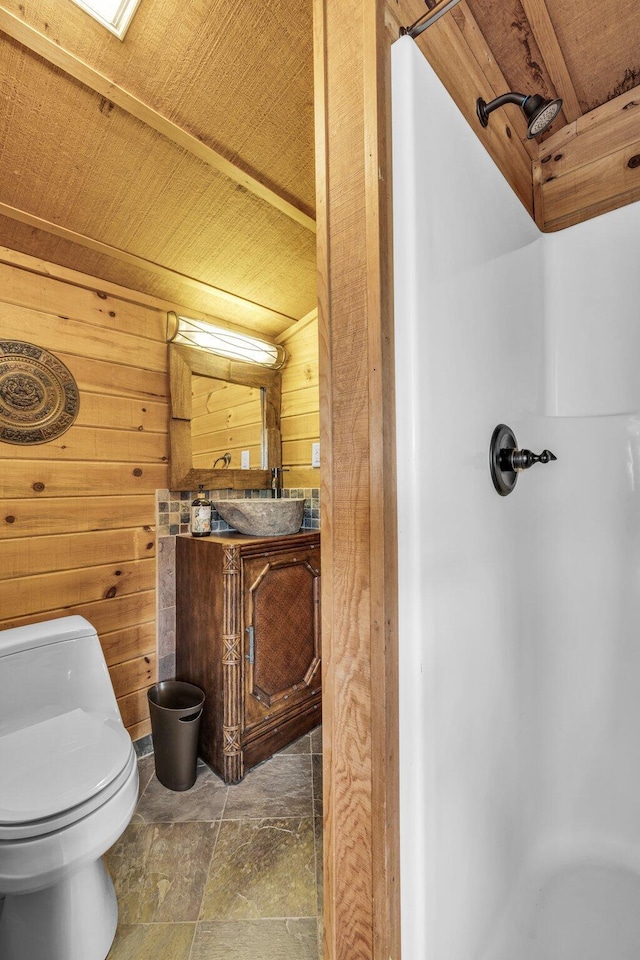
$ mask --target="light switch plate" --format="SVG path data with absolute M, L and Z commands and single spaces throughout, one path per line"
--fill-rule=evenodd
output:
M 320 442 L 316 442 L 312 444 L 312 468 L 320 467 Z
M 241 469 L 250 469 L 250 450 L 243 450 L 241 453 Z

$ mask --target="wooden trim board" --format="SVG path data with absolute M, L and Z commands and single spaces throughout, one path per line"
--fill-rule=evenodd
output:
M 640 200 L 640 92 L 635 88 L 606 103 L 563 128 L 540 145 L 539 158 L 532 164 L 535 187 L 536 223 L 547 232 L 556 231 L 633 202 Z
M 398 862 L 399 862 L 396 603 L 395 456 L 393 444 L 392 355 L 389 123 L 390 115 L 389 41 L 383 0 L 314 0 L 320 373 L 321 399 L 323 601 L 323 711 L 325 816 L 324 957 L 329 960 L 400 960 Z M 328 133 L 340 129 L 339 138 Z
M 0 201 L 0 215 L 10 218 L 104 255 L 147 271 L 155 275 L 176 279 L 193 289 L 243 307 L 260 312 L 264 317 L 288 324 L 295 322 L 295 318 L 278 312 L 267 306 L 247 300 L 237 295 L 157 263 L 69 229 L 59 224 L 48 221 Z

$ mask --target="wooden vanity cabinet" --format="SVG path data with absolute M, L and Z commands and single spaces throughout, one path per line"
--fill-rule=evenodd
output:
M 257 538 L 231 533 L 202 538 L 179 536 L 176 541 L 176 678 L 197 684 L 207 694 L 201 725 L 199 754 L 228 783 L 238 782 L 246 771 L 321 722 L 320 547 L 320 534 L 310 531 L 289 536 Z

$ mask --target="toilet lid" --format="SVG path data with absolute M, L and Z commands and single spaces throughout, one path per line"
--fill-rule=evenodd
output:
M 84 802 L 107 786 L 124 767 L 131 751 L 131 741 L 124 727 L 104 718 L 92 715 L 79 708 L 14 731 L 0 737 L 0 823 L 10 824 L 46 818 Z

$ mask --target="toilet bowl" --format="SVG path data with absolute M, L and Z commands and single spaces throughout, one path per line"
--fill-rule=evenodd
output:
M 117 907 L 114 888 L 100 858 L 128 826 L 137 801 L 138 779 L 136 759 L 131 740 L 124 728 L 95 628 L 81 617 L 70 617 L 0 632 L 0 957 L 4 960 L 106 960 L 117 926 Z

